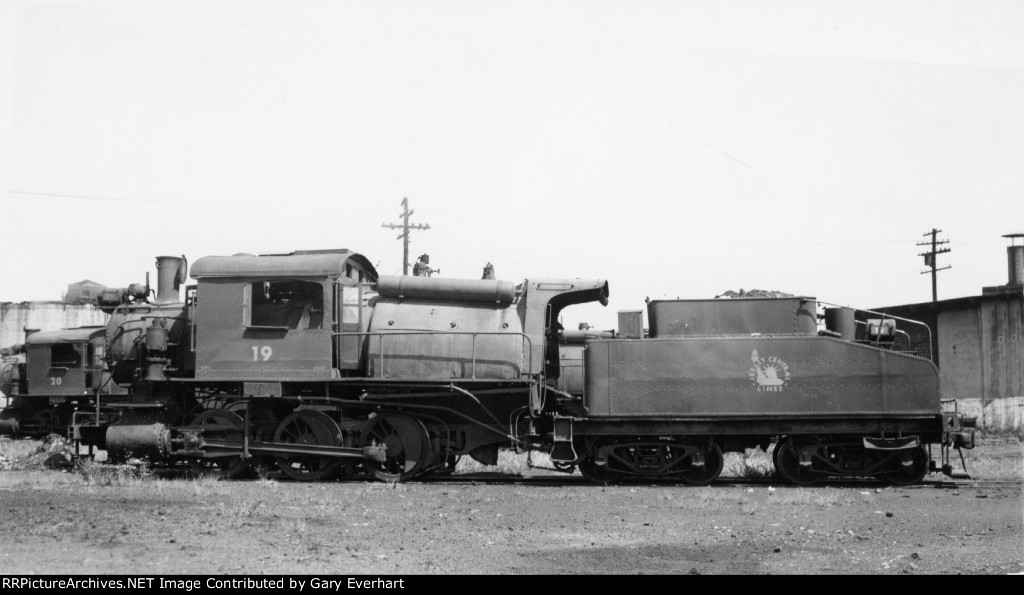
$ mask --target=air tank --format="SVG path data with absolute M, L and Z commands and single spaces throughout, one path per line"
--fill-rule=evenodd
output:
M 405 276 L 381 276 L 377 281 L 377 290 L 381 297 L 399 299 L 473 303 L 487 303 L 506 306 L 512 302 L 515 296 L 515 288 L 513 282 L 484 279 L 476 280 Z

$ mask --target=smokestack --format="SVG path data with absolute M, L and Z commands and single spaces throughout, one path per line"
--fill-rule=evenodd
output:
M 1024 245 L 1016 245 L 1016 238 L 1024 238 L 1024 234 L 1018 233 L 1016 234 L 1009 234 L 1002 236 L 1010 239 L 1011 245 L 1007 247 L 1008 269 L 1008 285 L 1020 285 L 1024 284 Z
M 155 303 L 160 304 L 173 303 L 179 301 L 179 294 L 178 290 L 181 282 L 185 279 L 185 256 L 180 257 L 168 256 L 158 256 L 156 260 L 157 274 L 157 292 Z

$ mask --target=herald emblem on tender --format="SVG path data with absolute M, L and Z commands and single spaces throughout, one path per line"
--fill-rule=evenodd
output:
M 780 358 L 773 356 L 760 358 L 755 348 L 751 355 L 752 366 L 749 370 L 748 377 L 753 383 L 754 388 L 759 392 L 781 392 L 790 376 L 788 364 Z

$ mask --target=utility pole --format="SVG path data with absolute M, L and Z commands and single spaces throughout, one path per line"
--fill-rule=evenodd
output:
M 404 197 L 401 203 L 403 206 L 403 212 L 400 216 L 404 221 L 400 224 L 394 224 L 382 223 L 382 227 L 386 228 L 397 229 L 401 228 L 404 232 L 397 237 L 397 239 L 403 239 L 403 275 L 408 275 L 409 257 L 409 232 L 411 229 L 420 230 L 426 230 L 430 229 L 429 224 L 409 224 L 409 218 L 415 211 L 408 209 L 408 199 Z
M 932 299 L 933 303 L 937 302 L 937 272 L 943 270 L 951 268 L 950 265 L 941 268 L 937 268 L 936 259 L 937 255 L 943 253 L 950 252 L 951 248 L 938 248 L 938 245 L 947 244 L 949 240 L 937 240 L 937 234 L 943 230 L 932 229 L 930 232 L 923 234 L 924 237 L 931 236 L 931 242 L 920 242 L 915 245 L 922 246 L 931 246 L 931 251 L 918 254 L 924 257 L 925 266 L 930 267 L 930 271 L 928 270 L 922 271 L 921 274 L 926 274 L 930 272 L 932 276 Z

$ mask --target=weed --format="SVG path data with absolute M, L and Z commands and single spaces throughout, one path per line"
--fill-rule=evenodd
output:
M 517 453 L 511 450 L 499 450 L 498 459 L 496 465 L 485 465 L 476 461 L 470 457 L 463 457 L 459 462 L 454 472 L 456 474 L 485 473 L 498 473 L 516 476 L 535 473 L 546 468 L 551 468 L 553 465 L 548 454 L 535 452 L 529 453 Z
M 45 448 L 40 440 L 33 440 L 2 438 L 0 441 L 0 460 L 4 460 L 13 465 L 17 465 L 17 462 L 39 451 L 40 448 Z
M 241 498 L 233 503 L 227 514 L 231 516 L 242 518 L 249 518 L 254 516 L 266 500 L 264 499 Z
M 87 485 L 113 486 L 124 487 L 140 486 L 155 480 L 155 476 L 144 460 L 138 465 L 123 464 L 117 465 L 97 463 L 89 460 L 78 460 L 75 465 L 75 470 L 84 480 Z
M 735 453 L 726 453 L 728 475 L 749 479 L 769 479 L 775 477 L 776 473 L 769 454 L 759 449 L 747 449 L 743 454 Z
M 190 483 L 193 493 L 197 498 L 201 497 L 215 485 L 219 481 L 219 477 L 215 475 L 200 475 L 192 479 Z
M 408 489 L 408 484 L 396 481 L 387 481 L 385 482 L 373 482 L 366 484 L 366 491 L 371 493 L 379 491 L 388 490 L 404 491 Z

